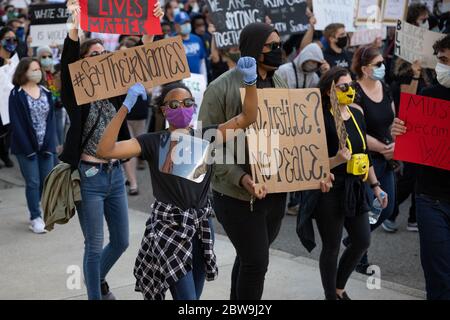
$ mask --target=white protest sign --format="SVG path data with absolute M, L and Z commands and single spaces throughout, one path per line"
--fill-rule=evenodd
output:
M 432 11 L 433 13 L 434 7 L 435 0 L 409 0 L 409 4 L 421 3 L 426 5 L 431 13 Z M 443 0 L 444 4 L 446 1 L 447 0 Z
M 407 61 L 408 62 L 412 63 L 416 60 L 420 60 L 423 68 L 429 68 L 434 69 L 437 63 L 437 59 L 435 55 L 432 47 L 434 43 L 444 37 L 446 35 L 441 33 L 430 31 L 424 28 L 417 27 L 404 21 L 398 21 L 396 32 L 395 47 L 394 54 Z
M 315 26 L 315 30 L 324 30 L 326 26 L 332 23 L 340 23 L 344 24 L 347 32 L 351 32 L 355 30 L 354 26 L 355 0 L 313 0 L 313 8 L 317 23 Z
M 379 24 L 381 20 L 381 0 L 358 0 L 358 4 L 357 4 L 355 24 L 358 25 L 365 25 L 368 27 L 372 27 L 375 25 L 378 28 L 377 24 Z
M 67 28 L 66 24 L 55 24 L 51 25 L 30 25 L 30 35 L 32 38 L 32 46 L 35 47 L 47 45 L 61 45 L 63 44 L 67 34 Z
M 16 53 L 11 59 L 9 63 L 4 65 L 5 66 L 0 67 L 0 116 L 2 120 L 3 125 L 9 124 L 10 120 L 9 115 L 9 100 L 10 92 L 14 87 L 12 83 L 12 79 L 17 66 L 19 63 L 19 59 Z
M 379 29 L 368 29 L 364 27 L 360 26 L 356 28 L 355 32 L 352 34 L 350 42 L 350 46 L 357 46 L 364 45 L 372 43 L 379 37 L 382 39 L 386 39 L 387 35 L 387 29 L 384 25 Z
M 191 122 L 191 125 L 195 128 L 197 127 L 197 123 L 198 117 L 202 103 L 203 96 L 207 86 L 207 82 L 204 75 L 192 73 L 190 78 L 183 79 L 184 84 L 189 88 L 195 100 L 197 107 L 195 113 Z
M 384 0 L 383 12 L 382 17 L 383 15 L 383 20 L 382 20 L 384 25 L 395 26 L 398 20 L 405 20 L 408 6 L 408 0 Z
M 28 7 L 31 2 L 31 0 L 14 0 L 10 1 L 11 6 L 12 5 L 16 8 L 23 9 L 28 8 Z

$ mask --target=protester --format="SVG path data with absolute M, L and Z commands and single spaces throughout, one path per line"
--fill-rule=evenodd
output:
M 216 145 L 234 137 L 230 130 L 244 129 L 256 120 L 257 110 L 256 77 L 256 62 L 254 58 L 244 57 L 239 61 L 237 69 L 246 86 L 246 94 L 242 112 L 229 121 L 206 127 L 196 132 L 189 127 L 195 110 L 195 102 L 189 89 L 179 82 L 166 86 L 160 96 L 158 104 L 170 126 L 167 131 L 143 135 L 125 142 L 115 143 L 121 124 L 135 103 L 125 104 L 107 128 L 98 148 L 98 154 L 107 158 L 128 158 L 142 155 L 149 163 L 154 195 L 156 199 L 152 206 L 153 210 L 146 224 L 146 230 L 136 262 L 134 273 L 136 278 L 136 290 L 142 293 L 145 299 L 164 299 L 166 290 L 170 288 L 173 298 L 177 300 L 196 300 L 200 298 L 205 279 L 214 280 L 217 275 L 216 259 L 213 250 L 213 233 L 210 223 L 212 208 L 207 196 L 213 167 L 208 164 L 203 181 L 191 181 L 185 178 L 172 175 L 172 166 L 178 161 L 174 158 L 177 141 L 174 134 L 187 134 L 201 137 Z M 165 162 L 168 166 L 159 167 L 161 152 L 160 141 L 170 141 Z M 130 89 L 129 94 L 135 93 L 135 101 L 138 95 L 146 96 L 144 87 L 138 83 Z M 258 197 L 262 198 L 266 195 L 263 189 Z M 204 166 L 202 162 L 196 166 Z
M 421 261 L 425 276 L 427 299 L 434 300 L 450 300 L 450 294 L 450 245 L 450 171 L 417 164 L 416 208 L 418 227 L 420 239 L 420 247 Z M 422 90 L 420 94 L 424 96 L 450 101 L 450 34 L 432 45 L 439 61 L 435 69 L 437 76 L 438 84 Z M 396 118 L 391 131 L 394 138 L 405 133 L 407 129 L 404 120 Z
M 174 19 L 176 15 L 180 13 L 180 8 L 177 1 L 167 1 L 164 7 L 164 12 L 165 14 L 162 23 L 165 23 L 169 25 L 172 33 L 176 32 L 175 27 Z
M 17 39 L 12 29 L 7 27 L 3 27 L 5 28 L 0 29 L 0 67 L 11 63 L 14 58 L 14 56 L 18 56 L 16 51 L 17 47 Z M 4 124 L 0 115 L 0 158 L 4 163 L 6 167 L 13 167 L 14 165 L 9 155 L 10 143 L 10 137 L 9 124 Z M 0 97 L 0 99 L 5 99 L 5 103 L 8 96 Z M 0 72 L 4 72 L 6 71 L 0 68 Z
M 43 79 L 45 87 L 51 91 L 54 105 L 55 113 L 55 118 L 57 137 L 56 144 L 57 142 L 57 152 L 60 153 L 64 142 L 64 111 L 61 100 L 61 94 L 60 92 L 61 88 L 60 73 L 55 68 L 54 60 L 53 56 L 53 52 L 51 48 L 47 46 L 42 46 L 37 49 L 37 57 L 42 67 L 44 75 Z
M 56 133 L 53 101 L 51 92 L 42 85 L 43 74 L 38 59 L 23 58 L 18 65 L 13 78 L 14 88 L 11 92 L 9 99 L 9 110 L 11 125 L 11 152 L 16 155 L 25 184 L 27 204 L 30 215 L 30 229 L 35 233 L 45 233 L 45 225 L 42 219 L 40 204 L 44 180 L 54 165 L 54 155 L 56 151 Z
M 203 43 L 202 39 L 194 34 L 191 33 L 192 29 L 189 15 L 186 12 L 182 11 L 176 15 L 174 19 L 175 25 L 176 34 L 182 37 L 186 55 L 191 73 L 201 74 L 205 76 L 205 79 L 207 79 L 206 59 L 206 50 Z
M 367 177 L 375 195 L 385 208 L 388 201 L 387 197 L 382 198 L 383 191 L 380 187 L 368 154 L 364 116 L 359 108 L 350 107 L 355 97 L 355 91 L 350 73 L 347 69 L 340 67 L 334 67 L 322 76 L 319 86 L 321 91 L 328 150 L 330 158 L 330 167 L 335 179 L 333 186 L 330 192 L 320 196 L 314 215 L 322 241 L 322 250 L 320 255 L 319 264 L 326 300 L 351 300 L 345 291 L 345 286 L 351 274 L 370 244 L 370 226 L 367 212 L 368 206 L 366 198 L 366 185 L 364 181 Z M 334 115 L 330 101 L 330 90 L 334 90 L 332 86 L 333 81 L 336 85 L 336 92 L 340 113 L 348 135 L 345 148 L 339 149 L 339 140 L 334 119 Z M 359 175 L 348 171 L 347 164 L 353 157 L 365 155 L 366 159 L 366 173 Z M 339 250 L 344 226 L 348 233 L 350 243 L 346 248 L 338 263 Z
M 372 159 L 372 163 L 382 188 L 386 193 L 389 199 L 389 204 L 382 212 L 380 217 L 376 223 L 371 225 L 371 231 L 375 230 L 380 224 L 392 215 L 395 202 L 395 184 L 394 171 L 396 163 L 393 160 L 395 144 L 390 133 L 389 129 L 392 124 L 395 114 L 395 107 L 387 85 L 383 82 L 385 71 L 384 60 L 377 47 L 369 45 L 358 48 L 353 58 L 352 71 L 357 75 L 356 90 L 356 96 L 354 104 L 362 109 L 367 127 L 367 143 Z M 357 269 L 360 273 L 365 273 L 369 265 L 366 254 L 362 260 Z M 369 200 L 374 198 L 372 191 L 368 190 Z
M 261 299 L 264 285 L 264 280 L 269 260 L 269 246 L 275 239 L 279 231 L 284 214 L 286 201 L 286 193 L 269 194 L 263 199 L 259 199 L 250 172 L 248 165 L 226 164 L 216 164 L 212 181 L 212 185 L 214 201 L 214 210 L 219 221 L 223 226 L 237 253 L 232 273 L 230 298 L 234 300 Z M 258 69 L 257 88 L 286 88 L 287 84 L 274 72 L 282 63 L 282 57 L 280 39 L 277 31 L 270 25 L 263 23 L 253 23 L 246 26 L 241 32 L 239 45 L 242 56 L 250 56 L 256 59 L 258 63 Z M 241 107 L 241 100 L 239 92 L 241 85 L 241 77 L 237 69 L 231 69 L 211 83 L 205 92 L 199 117 L 205 126 L 224 122 L 239 114 Z M 236 164 L 237 151 L 223 147 L 224 156 L 233 155 Z
M 107 99 L 81 106 L 76 103 L 68 65 L 84 58 L 96 56 L 107 53 L 100 39 L 90 39 L 81 44 L 78 38 L 79 12 L 79 4 L 75 1 L 72 17 L 74 21 L 64 44 L 61 64 L 62 90 L 62 101 L 71 121 L 71 125 L 67 134 L 65 145 L 60 160 L 79 170 L 81 179 L 80 184 L 82 202 L 76 206 L 85 241 L 85 252 L 83 262 L 84 275 L 89 299 L 97 299 L 111 300 L 115 299 L 105 279 L 110 270 L 128 246 L 129 237 L 127 197 L 125 191 L 125 183 L 120 160 L 108 160 L 97 156 L 97 145 L 106 127 L 122 105 L 122 97 Z M 110 243 L 103 249 L 103 222 L 106 218 L 110 235 Z M 123 123 L 118 140 L 126 140 L 130 138 L 126 123 Z M 163 16 L 158 1 L 153 14 L 158 17 Z
M 332 23 L 326 27 L 323 33 L 328 45 L 323 52 L 324 57 L 330 67 L 339 66 L 344 67 L 350 69 L 352 62 L 351 54 L 345 49 L 348 44 L 348 36 L 345 29 L 345 25 L 338 23 Z

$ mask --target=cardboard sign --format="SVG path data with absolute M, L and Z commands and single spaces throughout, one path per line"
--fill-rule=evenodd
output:
M 102 0 L 94 1 L 80 0 L 81 14 L 81 18 L 80 23 L 83 30 L 94 32 L 119 34 L 138 35 L 157 35 L 162 34 L 162 31 L 159 19 L 153 15 L 154 6 L 157 0 Z
M 192 94 L 195 101 L 197 107 L 194 114 L 192 119 L 191 124 L 196 130 L 197 124 L 198 117 L 202 103 L 204 93 L 206 90 L 207 85 L 207 81 L 204 75 L 198 74 L 193 74 L 188 78 L 183 80 L 184 84 L 189 88 Z
M 313 4 L 314 14 L 317 20 L 317 24 L 315 26 L 315 30 L 324 30 L 326 26 L 332 23 L 340 23 L 344 24 L 347 32 L 351 32 L 355 30 L 354 24 L 355 4 L 356 0 L 313 0 Z
M 364 25 L 370 28 L 374 27 L 379 28 L 379 24 L 381 21 L 381 12 L 382 0 L 358 0 L 357 8 L 356 10 L 355 25 Z
M 12 79 L 18 64 L 19 64 L 19 59 L 16 53 L 11 59 L 9 64 L 5 64 L 4 66 L 0 67 L 0 115 L 3 125 L 10 124 L 9 109 L 9 100 L 10 92 L 14 87 L 12 83 Z
M 435 55 L 432 47 L 434 43 L 444 37 L 445 34 L 430 31 L 424 28 L 417 27 L 404 21 L 398 21 L 396 31 L 395 47 L 394 54 L 407 61 L 408 62 L 412 63 L 416 60 L 420 60 L 423 68 L 429 68 L 434 69 L 438 61 Z
M 386 39 L 387 35 L 387 28 L 383 26 L 379 29 L 365 29 L 365 28 L 360 26 L 360 27 L 355 28 L 357 29 L 352 33 L 350 42 L 350 46 L 357 46 L 369 44 L 373 43 L 376 39 L 376 38 L 380 37 L 382 39 Z
M 145 45 L 85 59 L 81 60 L 69 65 L 73 87 L 78 105 L 85 104 L 91 102 L 125 94 L 132 85 L 139 82 L 148 88 L 190 77 L 189 67 L 180 36 L 159 41 Z
M 401 94 L 399 118 L 406 122 L 407 131 L 404 135 L 398 136 L 396 140 L 394 159 L 440 168 L 446 170 L 450 170 L 450 101 L 421 96 L 405 93 Z
M 240 33 L 245 26 L 251 23 L 258 22 L 264 22 L 266 16 L 270 18 L 273 26 L 279 31 L 280 35 L 287 35 L 308 30 L 308 19 L 306 15 L 306 0 L 289 0 L 285 1 L 269 0 L 206 0 L 208 6 L 211 18 L 216 28 L 215 39 L 218 48 L 226 48 L 238 45 Z
M 409 0 L 384 0 L 382 15 L 382 21 L 384 25 L 391 26 L 395 26 L 398 20 L 405 20 L 406 18 L 407 11 Z
M 320 189 L 320 182 L 329 172 L 329 162 L 320 93 L 318 89 L 258 89 L 258 95 L 259 107 L 257 120 L 247 131 L 248 150 L 253 179 L 258 186 L 265 184 L 269 193 L 288 192 L 301 190 Z M 241 96 L 244 97 L 244 90 L 241 90 Z

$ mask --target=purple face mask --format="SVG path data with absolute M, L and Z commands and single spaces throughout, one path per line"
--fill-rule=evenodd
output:
M 168 108 L 166 108 L 165 112 L 165 116 L 170 125 L 171 125 L 177 129 L 183 129 L 188 127 L 192 119 L 195 112 L 195 106 L 188 108 L 186 108 L 182 107 L 174 109 Z

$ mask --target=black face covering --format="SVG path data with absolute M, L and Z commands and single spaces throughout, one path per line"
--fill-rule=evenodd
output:
M 348 40 L 347 36 L 343 36 L 345 37 L 339 37 L 337 40 L 337 41 L 336 45 L 340 48 L 342 49 L 346 47 L 348 42 Z
M 264 56 L 264 60 L 261 62 L 265 65 L 277 68 L 282 64 L 282 52 L 281 48 L 279 48 L 263 54 Z

